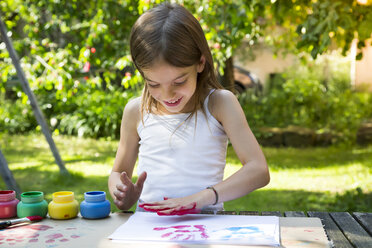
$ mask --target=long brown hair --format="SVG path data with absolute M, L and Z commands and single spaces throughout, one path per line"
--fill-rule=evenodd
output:
M 196 89 L 194 94 L 190 101 L 193 101 L 191 116 L 200 109 L 205 113 L 203 106 L 204 100 L 210 89 L 218 89 L 222 88 L 217 79 L 212 56 L 206 39 L 203 31 L 199 23 L 193 15 L 183 7 L 177 4 L 163 3 L 149 10 L 140 16 L 132 28 L 130 39 L 130 47 L 132 59 L 136 67 L 143 76 L 143 69 L 149 69 L 157 61 L 162 60 L 176 67 L 188 67 L 199 63 L 202 55 L 205 57 L 205 63 L 204 70 L 198 74 Z M 144 88 L 142 93 L 141 110 L 141 116 L 146 112 L 151 113 L 153 107 L 158 108 L 158 103 L 149 93 L 147 84 L 144 84 Z

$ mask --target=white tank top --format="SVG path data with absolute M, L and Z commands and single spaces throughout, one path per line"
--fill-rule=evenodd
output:
M 147 176 L 139 202 L 150 202 L 163 200 L 163 197 L 174 198 L 187 196 L 198 192 L 209 186 L 215 185 L 223 180 L 224 170 L 226 163 L 226 154 L 228 138 L 222 126 L 210 113 L 208 107 L 209 95 L 215 90 L 211 90 L 204 103 L 204 108 L 207 116 L 200 110 L 185 122 L 189 114 L 185 113 L 170 115 L 164 115 L 146 114 L 137 129 L 140 139 L 139 144 L 138 167 L 137 174 L 147 171 Z M 215 210 L 223 210 L 223 203 L 207 206 L 202 209 Z M 144 210 L 137 207 L 138 212 Z

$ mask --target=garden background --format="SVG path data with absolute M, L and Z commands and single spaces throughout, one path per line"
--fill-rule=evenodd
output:
M 350 46 L 354 38 L 358 40 L 357 60 L 363 58 L 362 48 L 371 44 L 372 22 L 372 10 L 371 1 L 340 0 L 336 1 L 285 0 L 225 1 L 215 0 L 189 1 L 178 1 L 193 13 L 202 25 L 211 48 L 222 84 L 228 89 L 234 90 L 234 59 L 239 55 L 254 60 L 254 49 L 263 44 L 271 48 L 276 55 L 295 54 L 299 62 L 263 82 L 263 91 L 252 87 L 237 95 L 252 129 L 261 144 L 270 168 L 271 180 L 269 185 L 246 196 L 225 204 L 225 210 L 282 211 L 372 211 L 372 146 L 367 142 L 357 143 L 358 130 L 372 119 L 372 96 L 366 87 L 352 87 L 350 76 L 350 62 L 342 58 L 349 55 Z M 61 175 L 33 113 L 28 97 L 23 91 L 4 42 L 0 38 L 0 147 L 16 180 L 23 191 L 37 190 L 45 193 L 47 200 L 51 200 L 51 194 L 56 191 L 67 190 L 74 191 L 77 199 L 82 202 L 84 192 L 94 190 L 107 191 L 107 179 L 112 167 L 118 142 L 121 117 L 124 106 L 132 98 L 140 95 L 143 81 L 131 63 L 128 44 L 130 28 L 139 15 L 161 1 L 99 0 L 92 1 L 7 0 L 0 2 L 0 14 L 20 59 L 21 65 L 46 119 L 65 165 L 71 175 Z M 315 142 L 299 141 L 295 147 L 288 147 L 288 142 L 268 142 L 274 137 L 281 137 L 290 131 L 311 138 Z M 231 146 L 229 146 L 225 176 L 229 176 L 241 166 Z M 235 54 L 244 45 L 244 54 Z M 6 188 L 5 183 L 0 181 L 1 188 Z

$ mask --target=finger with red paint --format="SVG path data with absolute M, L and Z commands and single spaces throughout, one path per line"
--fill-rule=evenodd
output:
M 139 206 L 143 208 L 144 210 L 152 212 L 156 212 L 159 215 L 178 215 L 193 214 L 200 213 L 201 209 L 197 207 L 198 205 L 193 196 L 186 196 L 188 197 L 177 198 L 173 198 L 163 197 L 164 201 L 153 202 L 149 203 L 143 203 Z
M 115 197 L 114 202 L 116 206 L 120 209 L 127 209 L 131 206 L 138 200 L 143 188 L 143 185 L 145 181 L 147 176 L 146 172 L 141 173 L 138 178 L 136 183 L 134 185 L 131 180 L 127 175 L 126 172 L 122 172 L 120 176 L 120 181 L 122 182 L 116 185 L 116 189 L 113 193 Z
M 201 212 L 201 209 L 196 208 L 197 203 L 195 202 L 193 202 L 186 205 L 181 205 L 174 208 L 166 209 L 164 209 L 157 211 L 158 216 L 159 215 L 181 215 L 192 214 L 196 214 Z
M 168 208 L 160 207 L 162 203 L 163 202 L 155 202 L 153 203 L 141 203 L 138 205 L 141 209 L 142 208 L 147 211 L 152 212 L 156 212 L 160 210 L 165 210 L 170 208 Z M 168 197 L 163 197 L 164 202 L 165 201 L 169 199 Z M 155 208 L 152 208 L 153 207 Z

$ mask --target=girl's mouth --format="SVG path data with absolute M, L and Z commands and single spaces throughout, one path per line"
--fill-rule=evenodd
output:
M 178 106 L 182 99 L 182 97 L 176 100 L 168 101 L 163 101 L 165 104 L 166 105 L 170 107 L 173 107 Z

